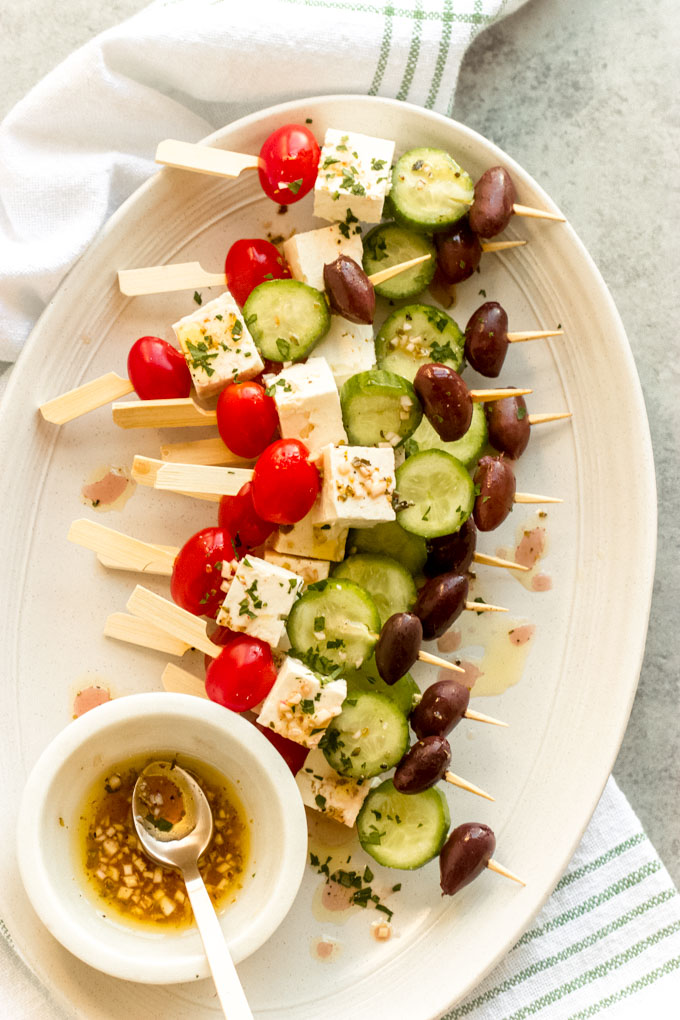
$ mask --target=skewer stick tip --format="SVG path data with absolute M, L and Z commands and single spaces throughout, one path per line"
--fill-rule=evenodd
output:
M 459 788 L 479 796 L 490 801 L 494 801 L 496 799 L 481 789 L 451 772 L 447 771 L 443 777 L 446 781 Z
M 508 723 L 469 709 L 465 713 L 465 718 L 475 721 L 506 728 L 510 725 Z
M 505 877 L 514 881 L 524 887 L 526 887 L 526 882 L 518 876 L 500 864 L 492 858 L 488 862 L 487 867 L 491 870 Z

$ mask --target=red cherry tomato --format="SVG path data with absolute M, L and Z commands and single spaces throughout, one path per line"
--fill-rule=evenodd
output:
M 252 550 L 263 543 L 276 528 L 274 524 L 260 518 L 254 508 L 252 498 L 252 482 L 247 482 L 239 491 L 236 496 L 222 496 L 218 512 L 218 521 L 219 527 L 224 529 L 233 536 L 236 547 L 245 552 Z
M 318 143 L 309 128 L 303 125 L 289 124 L 278 129 L 266 139 L 260 151 L 260 161 L 259 174 L 261 185 L 267 196 L 277 203 L 291 204 L 299 200 L 313 188 L 316 180 L 320 155 Z
M 225 267 L 228 288 L 238 303 L 242 307 L 254 288 L 266 280 L 290 278 L 291 272 L 284 258 L 273 244 L 263 239 L 241 239 L 232 244 L 226 256 Z
M 212 626 L 208 623 L 208 638 L 215 644 L 224 647 L 237 637 L 241 636 L 239 632 L 234 631 L 227 627 L 214 624 Z M 204 669 L 207 669 L 214 656 L 204 654 Z
M 233 560 L 235 554 L 230 533 L 221 528 L 209 527 L 198 532 L 189 539 L 180 550 L 174 564 L 171 580 L 171 594 L 174 601 L 183 608 L 196 615 L 215 616 L 225 596 L 221 588 L 222 579 L 221 568 L 223 562 Z
M 309 513 L 319 492 L 320 482 L 318 470 L 309 459 L 309 451 L 301 441 L 296 439 L 282 439 L 273 443 L 264 451 L 255 465 L 252 482 L 252 496 L 255 509 L 260 517 L 280 525 L 296 524 Z
M 309 752 L 309 749 L 297 743 L 282 736 L 278 733 L 254 721 L 256 727 L 269 741 L 281 755 L 294 775 L 302 768 Z
M 220 392 L 216 410 L 218 431 L 224 443 L 238 456 L 250 459 L 259 456 L 271 441 L 278 425 L 278 417 L 274 400 L 266 394 L 264 387 L 252 381 L 230 384 Z
M 269 645 L 258 639 L 242 634 L 229 643 L 217 657 L 210 662 L 206 672 L 206 693 L 210 699 L 235 712 L 242 712 L 255 706 L 267 696 L 277 676 Z
M 140 399 L 144 400 L 188 397 L 191 389 L 191 377 L 184 357 L 180 351 L 159 337 L 145 336 L 137 340 L 132 346 L 128 355 L 127 368 L 129 378 Z

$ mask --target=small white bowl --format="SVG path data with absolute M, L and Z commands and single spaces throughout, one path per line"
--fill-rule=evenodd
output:
M 127 696 L 98 707 L 67 726 L 47 747 L 32 770 L 23 794 L 18 827 L 18 859 L 22 879 L 33 907 L 46 927 L 68 950 L 88 964 L 115 977 L 146 983 L 178 983 L 209 976 L 209 970 L 197 929 L 156 932 L 126 925 L 107 915 L 86 890 L 86 878 L 75 856 L 75 832 L 84 796 L 98 776 L 134 755 L 177 752 L 205 761 L 232 782 L 242 802 L 250 828 L 250 856 L 242 890 L 220 919 L 233 959 L 238 963 L 254 952 L 272 935 L 291 907 L 303 875 L 307 851 L 307 829 L 304 808 L 292 774 L 279 754 L 252 724 L 220 706 L 192 696 L 159 692 Z

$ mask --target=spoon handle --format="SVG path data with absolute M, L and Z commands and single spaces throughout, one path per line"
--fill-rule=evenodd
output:
M 241 984 L 216 913 L 198 869 L 189 868 L 183 873 L 187 891 L 224 1015 L 230 1020 L 253 1020 L 253 1016 Z

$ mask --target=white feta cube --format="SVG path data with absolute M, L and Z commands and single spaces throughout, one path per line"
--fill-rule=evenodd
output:
M 350 376 L 376 367 L 376 357 L 372 326 L 354 323 L 340 315 L 331 315 L 331 325 L 329 331 L 314 349 L 315 356 L 323 357 L 328 363 L 339 389 Z
M 319 560 L 287 554 L 279 553 L 272 549 L 265 549 L 264 556 L 265 560 L 293 573 L 302 578 L 306 585 L 328 578 L 330 570 L 330 560 Z
M 291 526 L 286 526 L 273 534 L 268 543 L 276 552 L 314 559 L 338 562 L 344 559 L 348 527 L 329 523 L 315 523 L 315 518 L 319 505 L 319 498 L 308 515 L 299 522 Z
M 263 703 L 257 721 L 262 726 L 273 730 L 286 738 L 310 748 L 317 747 L 324 731 L 334 717 L 340 714 L 342 705 L 347 693 L 346 681 L 342 679 L 328 680 L 310 669 L 299 660 L 289 656 L 278 671 L 277 679 Z
M 343 424 L 339 394 L 332 372 L 324 358 L 312 357 L 305 363 L 295 364 L 284 370 L 277 376 L 266 376 L 267 391 L 274 399 L 279 419 L 281 435 L 285 438 L 299 438 L 306 446 L 314 458 L 326 444 L 347 442 L 347 437 Z
M 395 145 L 393 141 L 364 135 L 359 133 L 328 128 L 320 156 L 319 168 L 314 191 L 314 215 L 330 221 L 348 220 L 347 210 L 360 221 L 374 223 L 379 222 L 382 216 L 384 200 L 389 190 L 391 178 L 391 166 Z
M 350 827 L 354 825 L 357 816 L 371 788 L 371 780 L 357 780 L 339 775 L 328 763 L 320 750 L 311 750 L 304 764 L 295 777 L 304 805 Z
M 354 224 L 350 225 L 343 224 L 343 229 L 335 222 L 330 226 L 293 235 L 283 243 L 283 252 L 291 270 L 293 278 L 309 285 L 321 291 L 325 290 L 323 271 L 324 265 L 334 262 L 341 253 L 348 256 L 362 266 L 363 244 Z
M 380 522 L 395 520 L 396 516 L 391 500 L 395 485 L 395 465 L 394 450 L 389 447 L 329 446 L 324 448 L 321 459 L 321 467 L 323 478 L 321 492 L 313 510 L 317 523 L 335 523 L 350 527 L 369 527 Z
M 228 384 L 249 379 L 259 374 L 265 367 L 243 319 L 240 309 L 230 293 L 226 292 L 173 324 L 173 329 L 186 360 L 198 397 L 210 397 L 224 389 Z
M 276 646 L 282 638 L 287 617 L 304 584 L 303 579 L 290 571 L 248 554 L 242 560 L 232 563 L 233 575 L 223 603 L 216 618 L 219 625 L 253 636 Z

